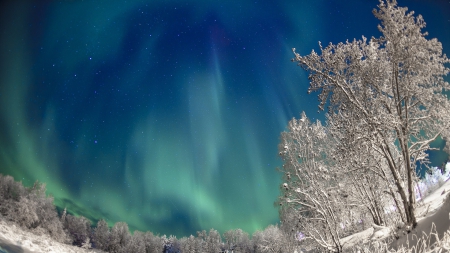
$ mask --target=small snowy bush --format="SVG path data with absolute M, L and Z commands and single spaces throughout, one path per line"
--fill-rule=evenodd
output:
M 433 167 L 425 173 L 425 175 L 417 184 L 415 188 L 416 188 L 416 199 L 424 198 L 437 189 L 443 185 L 445 181 L 449 178 L 450 168 L 450 163 L 447 163 L 442 171 L 441 169 L 437 167 Z

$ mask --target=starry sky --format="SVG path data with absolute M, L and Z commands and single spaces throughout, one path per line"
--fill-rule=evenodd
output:
M 278 212 L 273 204 L 278 195 L 281 176 L 275 169 L 282 164 L 277 155 L 279 136 L 291 118 L 305 111 L 311 119 L 324 119 L 324 113 L 317 114 L 317 94 L 307 95 L 307 73 L 290 61 L 293 47 L 303 55 L 318 49 L 318 40 L 325 44 L 380 35 L 377 29 L 378 20 L 370 13 L 379 1 L 359 0 L 346 1 L 336 0 L 237 1 L 119 0 L 11 1 L 0 3 L 0 173 L 11 175 L 28 185 L 37 180 L 45 182 L 59 209 L 66 207 L 70 213 L 85 216 L 93 220 L 104 218 L 112 224 L 118 221 L 126 221 L 131 229 L 178 236 L 187 236 L 199 230 L 214 228 L 222 233 L 226 230 L 240 228 L 251 234 L 256 230 L 278 222 Z M 450 1 L 405 1 L 399 3 L 423 15 L 431 38 L 437 37 L 442 43 L 446 54 L 450 56 Z M 432 154 L 433 162 L 437 165 L 447 159 L 445 153 Z M 434 145 L 442 146 L 442 141 Z

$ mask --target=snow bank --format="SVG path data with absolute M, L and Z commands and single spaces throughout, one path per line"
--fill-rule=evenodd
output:
M 104 252 L 99 250 L 88 250 L 84 249 L 74 246 L 63 244 L 55 241 L 47 235 L 42 233 L 38 235 L 17 226 L 10 222 L 6 221 L 0 217 L 0 244 L 3 249 L 8 250 L 5 252 L 18 252 L 29 253 L 33 252 L 66 253 L 99 253 Z M 1 248 L 0 252 L 2 252 Z
M 417 242 L 417 237 L 421 238 L 423 234 L 430 234 L 431 229 L 433 222 L 436 226 L 436 231 L 441 238 L 450 227 L 450 198 L 446 198 L 450 192 L 450 181 L 448 177 L 450 170 L 444 175 L 441 175 L 444 180 L 441 181 L 441 186 L 434 187 L 434 191 L 427 194 L 425 198 L 417 203 L 416 211 L 415 211 L 418 223 L 418 225 L 411 233 L 401 234 L 399 239 L 393 242 L 389 247 L 396 248 L 401 245 L 406 245 L 406 240 L 409 240 L 411 246 Z M 363 231 L 341 239 L 341 242 L 345 250 L 349 250 L 354 247 L 369 243 L 380 242 L 384 241 L 391 235 L 391 229 L 387 227 L 378 226 L 374 226 Z M 430 243 L 434 242 L 435 238 L 431 239 Z M 436 180 L 436 184 L 440 181 Z M 414 234 L 414 239 L 412 238 Z

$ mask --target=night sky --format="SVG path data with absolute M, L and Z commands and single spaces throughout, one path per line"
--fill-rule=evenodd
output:
M 0 3 L 0 173 L 12 175 L 29 186 L 36 180 L 45 182 L 58 207 L 94 220 L 104 218 L 109 222 L 126 221 L 132 229 L 170 235 L 189 236 L 199 230 L 217 229 L 222 233 L 229 229 L 241 228 L 250 234 L 278 221 L 278 212 L 273 204 L 278 195 L 281 176 L 275 169 L 282 164 L 276 153 L 280 132 L 284 130 L 289 120 L 304 111 L 313 119 L 324 119 L 324 113 L 317 114 L 317 94 L 307 95 L 307 73 L 291 62 L 293 46 L 302 55 L 309 54 L 312 49 L 318 50 L 318 40 L 325 44 L 380 35 L 377 29 L 378 20 L 370 13 L 379 1 L 360 0 L 262 1 L 184 1 L 102 0 L 32 1 L 13 0 Z M 429 1 L 400 1 L 400 5 L 423 15 L 431 38 L 436 37 L 442 42 L 445 54 L 450 55 L 450 1 Z M 442 163 L 446 156 L 442 154 L 432 156 L 435 165 Z

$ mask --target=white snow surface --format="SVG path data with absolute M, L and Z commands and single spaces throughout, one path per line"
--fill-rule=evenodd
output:
M 415 211 L 418 223 L 417 227 L 410 233 L 402 234 L 399 239 L 393 242 L 390 247 L 400 245 L 406 246 L 405 243 L 407 239 L 412 243 L 411 240 L 413 234 L 421 237 L 423 233 L 429 235 L 432 223 L 436 224 L 436 229 L 440 237 L 449 229 L 450 215 L 450 197 L 446 203 L 445 201 L 450 191 L 450 180 L 447 179 L 444 184 L 424 198 L 423 201 L 419 201 Z M 388 238 L 391 232 L 391 228 L 387 227 L 379 226 L 374 225 L 374 226 L 363 231 L 341 239 L 344 249 L 350 249 L 355 246 L 364 244 L 369 242 L 382 241 Z
M 37 235 L 12 223 L 7 221 L 0 217 L 0 252 L 5 252 L 12 253 L 21 252 L 25 253 L 38 252 L 42 253 L 46 252 L 53 253 L 99 253 L 103 251 L 93 249 L 89 249 L 89 250 L 74 246 L 61 243 L 55 241 L 47 235 Z

